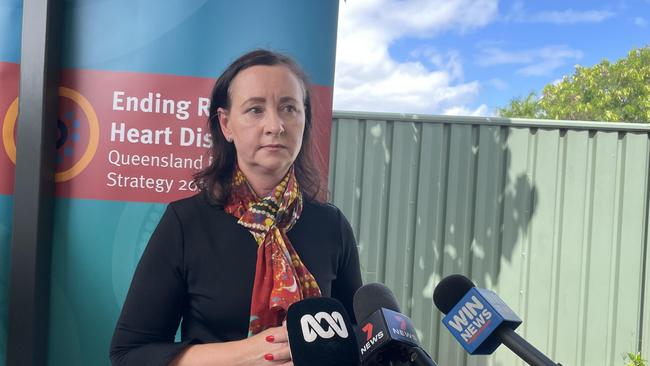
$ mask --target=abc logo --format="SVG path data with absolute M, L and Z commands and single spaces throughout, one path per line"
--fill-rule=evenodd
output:
M 326 339 L 332 338 L 335 334 L 342 338 L 348 338 L 348 331 L 342 316 L 339 312 L 335 311 L 330 314 L 323 312 L 319 312 L 315 315 L 307 314 L 303 316 L 300 321 L 304 340 L 309 343 L 314 341 L 319 337 Z M 320 326 L 323 319 L 327 325 L 326 329 Z

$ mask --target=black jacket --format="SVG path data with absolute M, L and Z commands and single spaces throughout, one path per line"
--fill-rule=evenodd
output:
M 251 300 L 258 246 L 250 233 L 220 207 L 208 204 L 202 193 L 192 197 L 171 203 L 168 207 L 150 240 L 137 267 L 110 345 L 110 357 L 113 365 L 166 365 L 189 344 L 221 342 L 243 339 L 247 336 Z M 339 209 L 332 205 L 305 201 L 302 215 L 288 234 L 293 246 L 318 283 L 323 295 L 336 298 L 343 303 L 350 317 L 354 322 L 352 299 L 355 292 L 361 285 L 359 262 L 355 240 L 350 225 Z M 175 342 L 175 335 L 181 320 L 180 342 Z

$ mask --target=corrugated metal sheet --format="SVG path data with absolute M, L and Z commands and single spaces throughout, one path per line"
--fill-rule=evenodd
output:
M 413 319 L 427 347 L 440 365 L 525 365 L 503 346 L 492 356 L 469 357 L 441 325 L 439 313 L 432 303 L 433 290 L 441 278 L 452 273 L 465 273 L 481 286 L 495 291 L 525 320 L 518 332 L 555 360 L 566 365 L 623 365 L 622 354 L 638 350 L 650 358 L 650 346 L 641 339 L 650 335 L 650 309 L 646 294 L 650 285 L 644 278 L 648 241 L 648 185 L 650 154 L 650 127 L 641 125 L 585 122 L 518 120 L 491 118 L 445 117 L 335 112 L 332 134 L 330 186 L 333 202 L 344 211 L 356 232 L 365 282 L 383 282 L 393 290 L 402 307 L 402 311 Z

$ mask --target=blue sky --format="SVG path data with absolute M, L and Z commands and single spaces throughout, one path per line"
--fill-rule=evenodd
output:
M 569 1 L 429 0 L 347 0 L 340 3 L 334 102 L 335 110 L 350 110 L 431 114 L 494 115 L 496 107 L 505 106 L 513 97 L 526 95 L 531 91 L 541 91 L 543 86 L 572 73 L 575 65 L 592 66 L 605 58 L 611 61 L 624 57 L 632 48 L 650 45 L 650 0 L 622 1 Z

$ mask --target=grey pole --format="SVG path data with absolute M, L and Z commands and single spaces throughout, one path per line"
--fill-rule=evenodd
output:
M 20 78 L 19 113 L 17 126 L 16 163 L 13 214 L 13 233 L 11 251 L 7 366 L 19 365 L 36 366 L 46 365 L 49 304 L 54 188 L 56 126 L 58 103 L 58 82 L 60 71 L 60 25 L 62 0 L 24 0 L 23 9 Z

